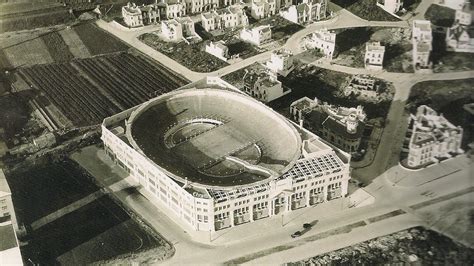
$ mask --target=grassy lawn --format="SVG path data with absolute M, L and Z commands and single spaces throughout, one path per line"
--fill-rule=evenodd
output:
M 134 220 L 118 205 L 107 196 L 108 195 L 103 194 L 93 201 L 57 218 L 35 230 L 29 230 L 27 245 L 21 248 L 24 260 L 30 259 L 36 263 L 44 264 L 83 265 L 98 261 L 107 260 L 119 256 L 136 253 L 166 245 L 164 241 L 153 234 L 149 233 Z M 13 199 L 19 221 L 28 225 L 36 220 L 79 200 L 100 189 L 91 181 L 91 177 L 80 168 L 72 161 L 66 160 L 33 167 L 12 173 L 8 175 L 10 185 L 13 192 Z
M 428 9 L 425 14 L 425 19 L 430 20 L 433 24 L 437 26 L 450 27 L 454 22 L 455 14 L 455 10 L 451 9 L 447 7 L 441 6 L 434 4 L 432 4 Z
M 438 112 L 443 114 L 449 121 L 455 125 L 461 125 L 464 129 L 463 144 L 465 144 L 473 141 L 474 137 L 474 132 L 468 132 L 469 125 L 464 119 L 464 115 L 463 105 L 465 104 L 474 102 L 474 95 L 471 90 L 474 79 L 472 79 L 441 81 L 428 81 L 417 83 L 412 89 L 407 104 L 407 108 L 411 113 L 415 113 L 418 106 L 424 104 L 429 106 Z
M 371 21 L 400 21 L 398 19 L 376 5 L 377 0 L 331 0 L 331 2 L 340 6 L 346 9 L 352 13 L 364 19 Z
M 411 29 L 393 28 L 362 27 L 358 28 L 342 29 L 337 32 L 336 43 L 336 57 L 333 62 L 342 65 L 363 68 L 364 66 L 365 46 L 368 41 L 378 41 L 385 46 L 384 65 L 384 69 L 391 72 L 413 72 L 411 55 L 412 45 L 410 39 Z
M 204 42 L 201 42 L 189 45 L 184 42 L 177 43 L 165 42 L 160 39 L 156 34 L 150 33 L 140 35 L 139 39 L 147 45 L 164 54 L 193 71 L 204 72 L 209 72 L 217 70 L 229 64 L 211 55 L 204 51 Z
M 84 44 L 88 49 L 91 55 L 97 55 L 125 51 L 129 49 L 129 46 L 128 46 L 117 38 L 97 27 L 94 23 L 89 22 L 72 27 L 76 32 Z
M 422 227 L 415 227 L 385 236 L 362 242 L 355 245 L 320 255 L 301 261 L 287 264 L 292 266 L 301 265 L 350 265 L 354 263 L 363 265 L 408 264 L 415 264 L 409 260 L 409 255 L 416 255 L 417 260 L 416 264 L 423 265 L 472 265 L 474 262 L 472 255 L 474 250 L 462 245 L 435 231 L 429 230 Z

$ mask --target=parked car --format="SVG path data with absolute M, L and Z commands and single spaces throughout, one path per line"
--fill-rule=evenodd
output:
M 302 235 L 303 234 L 299 231 L 297 231 L 291 235 L 292 238 L 296 238 Z

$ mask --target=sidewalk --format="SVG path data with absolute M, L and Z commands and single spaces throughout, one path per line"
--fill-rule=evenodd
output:
M 335 245 L 347 243 L 355 239 L 351 234 L 349 238 L 348 233 L 357 233 L 356 237 L 370 237 L 368 233 L 358 232 L 362 230 L 369 230 L 376 225 L 404 217 L 413 217 L 412 211 L 407 212 L 406 208 L 414 204 L 433 204 L 453 198 L 464 185 L 459 183 L 459 178 L 454 179 L 449 189 L 445 187 L 446 182 L 451 180 L 441 179 L 423 186 L 400 190 L 383 177 L 367 191 L 378 198 L 374 204 L 358 208 L 343 209 L 343 200 L 335 200 L 319 206 L 297 210 L 287 214 L 266 219 L 209 234 L 209 232 L 195 232 L 191 230 L 186 230 L 177 225 L 181 220 L 169 211 L 158 208 L 149 201 L 140 192 L 140 188 L 125 182 L 126 176 L 123 171 L 110 160 L 98 146 L 89 146 L 72 155 L 73 159 L 78 162 L 117 195 L 117 197 L 138 214 L 160 234 L 173 244 L 176 249 L 175 255 L 163 263 L 177 265 L 201 263 L 220 263 L 238 260 L 243 263 L 255 259 L 257 263 L 270 261 L 259 261 L 266 256 L 270 258 L 278 258 L 279 262 L 288 261 L 274 256 L 285 256 L 286 252 L 294 252 L 294 256 L 302 259 L 301 250 L 311 251 L 307 247 L 321 247 L 322 243 L 332 243 L 329 249 L 339 248 Z M 296 231 L 301 231 L 303 223 L 314 222 L 314 227 L 299 238 L 294 239 L 289 236 Z M 395 227 L 386 227 L 382 234 L 391 233 Z M 429 197 L 422 191 L 432 191 Z
M 421 186 L 430 182 L 443 178 L 460 171 L 474 171 L 474 168 L 469 158 L 465 155 L 459 155 L 459 156 L 452 158 L 435 165 L 419 170 L 410 170 L 397 165 L 388 170 L 385 174 L 386 179 L 394 186 L 405 187 L 414 187 Z
M 187 227 L 177 215 L 163 207 L 157 207 L 145 197 L 149 194 L 143 189 L 134 185 L 132 180 L 128 179 L 125 172 L 113 163 L 105 154 L 103 150 L 95 146 L 89 146 L 72 155 L 71 158 L 77 162 L 96 178 L 101 183 L 116 194 L 120 200 L 128 205 L 148 222 L 162 235 L 171 242 L 190 241 L 211 246 L 231 245 L 254 239 L 272 235 L 278 232 L 288 236 L 295 231 L 300 229 L 304 223 L 316 221 L 337 219 L 337 217 L 349 215 L 356 215 L 357 208 L 348 209 L 349 198 L 338 199 L 309 208 L 304 208 L 280 215 L 260 220 L 247 224 L 214 232 L 197 232 L 191 229 L 182 231 Z M 341 223 L 332 220 L 326 225 L 330 227 Z M 265 234 L 269 227 L 272 231 Z M 260 232 L 258 235 L 252 232 Z
M 294 262 L 302 260 L 335 250 L 349 246 L 398 231 L 417 226 L 421 224 L 420 220 L 412 216 L 403 215 L 382 221 L 353 229 L 351 232 L 339 234 L 332 236 L 287 250 L 259 258 L 246 263 L 246 265 L 271 265 L 280 264 L 283 262 Z

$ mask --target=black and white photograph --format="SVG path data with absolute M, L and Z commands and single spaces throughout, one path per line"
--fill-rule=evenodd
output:
M 273 265 L 296 266 L 335 265 L 474 265 L 474 1 L 466 0 L 0 0 L 0 266 L 99 265 Z

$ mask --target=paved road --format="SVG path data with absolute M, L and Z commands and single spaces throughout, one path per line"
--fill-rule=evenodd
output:
M 368 237 L 374 237 L 390 233 L 399 228 L 424 224 L 413 211 L 410 206 L 464 190 L 469 182 L 469 172 L 474 168 L 463 169 L 441 179 L 433 175 L 433 181 L 419 186 L 399 186 L 385 175 L 379 177 L 365 189 L 377 198 L 376 203 L 365 207 L 348 209 L 342 205 L 343 201 L 336 201 L 320 206 L 299 210 L 283 216 L 284 228 L 280 217 L 275 217 L 225 231 L 211 234 L 213 241 L 209 243 L 209 234 L 204 232 L 196 235 L 189 231 L 184 230 L 176 224 L 179 219 L 157 208 L 139 193 L 126 189 L 126 185 L 123 181 L 124 174 L 122 170 L 114 165 L 104 156 L 103 151 L 99 148 L 92 146 L 73 155 L 73 159 L 79 162 L 122 200 L 138 213 L 175 246 L 176 254 L 164 263 L 178 265 L 194 263 L 219 263 L 230 262 L 235 260 L 246 261 L 250 258 L 256 259 L 256 265 L 261 260 L 267 261 L 280 260 L 278 252 L 285 250 L 283 254 L 292 254 L 290 258 L 301 259 L 308 255 L 309 247 L 318 246 L 328 243 L 330 248 L 339 248 L 349 244 L 356 240 L 364 240 Z M 299 239 L 291 239 L 290 234 L 297 230 L 301 230 L 302 223 L 318 220 L 315 227 Z M 377 217 L 400 209 L 407 213 L 393 217 L 389 217 L 378 222 L 370 222 L 371 218 Z M 453 168 L 466 164 L 466 158 L 461 156 L 448 162 Z M 385 230 L 380 230 L 380 224 L 391 225 L 398 224 L 402 227 L 390 227 L 384 226 Z M 349 233 L 340 234 L 341 229 L 344 233 L 347 228 L 351 229 Z M 307 249 L 306 254 L 299 251 Z M 361 220 L 366 223 L 360 225 Z M 446 200 L 452 200 L 449 196 Z
M 428 200 L 424 191 L 431 191 L 431 195 L 441 196 L 462 190 L 471 182 L 469 176 L 472 166 L 418 187 L 402 187 L 392 182 L 383 174 L 386 170 L 397 166 L 399 145 L 404 135 L 404 129 L 398 125 L 404 124 L 404 107 L 412 86 L 418 82 L 428 80 L 460 79 L 474 77 L 474 70 L 465 72 L 433 74 L 406 74 L 382 72 L 374 74 L 393 83 L 395 88 L 394 100 L 390 108 L 385 129 L 373 164 L 354 172 L 358 177 L 372 182 L 366 190 L 377 198 L 376 203 L 370 206 L 337 212 L 338 207 L 336 202 L 321 206 L 291 213 L 284 218 L 289 220 L 283 228 L 278 217 L 261 221 L 216 234 L 212 243 L 198 244 L 195 240 L 206 243 L 206 235 L 200 234 L 194 235 L 190 232 L 185 232 L 159 210 L 148 204 L 144 198 L 135 198 L 127 197 L 127 202 L 132 202 L 142 212 L 147 213 L 146 217 L 156 229 L 175 244 L 176 250 L 175 256 L 166 262 L 167 264 L 204 263 L 227 262 L 244 257 L 253 256 L 257 253 L 266 250 L 275 250 L 250 263 L 276 262 L 281 263 L 283 258 L 300 259 L 307 255 L 315 255 L 315 250 L 328 251 L 361 241 L 368 237 L 374 237 L 390 233 L 398 229 L 426 223 L 408 206 Z M 268 52 L 252 57 L 211 73 L 203 73 L 193 72 L 139 41 L 136 37 L 144 32 L 155 30 L 151 27 L 141 31 L 128 32 L 118 29 L 100 20 L 98 25 L 192 81 L 196 81 L 208 75 L 223 75 L 268 58 L 270 53 Z M 345 10 L 341 10 L 338 16 L 327 21 L 312 24 L 289 38 L 284 47 L 298 53 L 301 38 L 319 28 L 335 29 L 339 28 L 373 26 L 398 27 L 409 27 L 408 22 L 371 22 L 365 21 L 349 13 Z M 302 223 L 312 220 L 319 220 L 317 228 L 310 231 L 306 237 L 310 237 L 351 224 L 355 221 L 365 221 L 369 218 L 391 212 L 400 209 L 407 213 L 376 223 L 370 223 L 353 230 L 349 234 L 331 236 L 299 245 L 288 235 L 301 228 Z M 320 67 L 342 72 L 356 74 L 369 73 L 365 70 L 323 63 Z M 283 247 L 287 251 L 280 252 L 274 247 Z M 147 205 L 146 209 L 139 205 Z
M 98 26 L 114 35 L 126 43 L 177 72 L 191 81 L 196 81 L 208 76 L 222 76 L 250 65 L 256 62 L 264 61 L 269 59 L 272 50 L 251 57 L 222 68 L 216 71 L 205 73 L 193 71 L 180 64 L 163 54 L 159 52 L 140 41 L 137 37 L 145 33 L 152 32 L 158 30 L 160 26 L 148 26 L 138 30 L 129 30 L 114 23 L 108 23 L 102 20 L 97 21 Z M 403 21 L 395 22 L 372 22 L 361 19 L 344 9 L 339 11 L 335 17 L 327 21 L 317 22 L 310 25 L 291 36 L 283 46 L 277 49 L 285 48 L 296 54 L 301 52 L 300 46 L 300 42 L 303 37 L 321 28 L 332 29 L 373 26 L 382 27 L 408 27 L 408 23 Z

